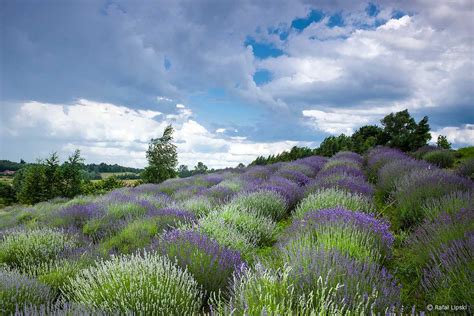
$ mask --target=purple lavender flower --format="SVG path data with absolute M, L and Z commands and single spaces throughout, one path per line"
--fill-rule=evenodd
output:
M 216 204 L 222 204 L 226 203 L 236 194 L 234 191 L 227 187 L 221 186 L 214 186 L 202 192 L 201 193 L 201 194 L 210 198 L 213 199 Z
M 192 273 L 194 277 L 208 292 L 215 291 L 225 291 L 235 270 L 240 268 L 244 263 L 239 252 L 225 248 L 206 236 L 194 231 L 186 231 L 174 230 L 167 233 L 154 243 L 153 247 L 157 249 L 157 251 L 167 255 L 172 259 L 176 259 L 178 264 Z
M 299 247 L 283 250 L 284 261 L 294 268 L 290 270 L 290 274 L 296 285 L 297 291 L 304 293 L 311 291 L 317 291 L 320 283 L 318 282 L 319 278 L 323 278 L 329 288 L 338 288 L 336 295 L 338 302 L 344 302 L 350 308 L 356 307 L 352 304 L 360 303 L 360 297 L 373 300 L 369 302 L 373 307 L 375 311 L 383 311 L 387 308 L 395 306 L 400 306 L 400 292 L 401 288 L 387 270 L 376 263 L 356 261 L 334 250 L 324 250 L 311 247 Z M 375 290 L 379 294 L 375 297 L 371 296 Z
M 318 173 L 317 178 L 322 178 L 334 175 L 348 175 L 359 178 L 366 180 L 366 177 L 362 169 L 354 167 L 355 166 L 337 165 L 333 166 L 333 167 L 326 169 L 323 170 Z
M 336 208 L 308 212 L 302 220 L 294 222 L 287 235 L 286 241 L 292 240 L 306 234 L 314 235 L 317 243 L 326 242 L 325 247 L 336 247 L 342 249 L 346 247 L 348 243 L 353 243 L 355 248 L 347 250 L 350 252 L 357 248 L 359 253 L 353 255 L 363 256 L 362 248 L 366 254 L 375 257 L 366 259 L 373 260 L 382 260 L 387 257 L 391 257 L 391 250 L 395 239 L 389 229 L 389 224 L 385 221 L 381 219 L 377 219 L 372 215 L 361 212 L 348 210 L 341 208 Z M 345 240 L 341 240 L 336 237 L 338 234 Z
M 340 151 L 333 156 L 332 159 L 339 159 L 341 158 L 354 161 L 360 164 L 363 164 L 364 160 L 364 158 L 360 155 L 354 152 L 346 151 Z
M 261 180 L 265 180 L 269 178 L 272 172 L 271 169 L 265 166 L 254 166 L 249 168 L 246 172 L 241 175 L 241 179 L 246 181 Z
M 276 177 L 277 176 L 285 178 L 290 180 L 296 183 L 301 186 L 302 186 L 309 182 L 311 179 L 307 176 L 301 172 L 294 170 L 280 170 L 275 173 Z
M 327 158 L 319 156 L 312 156 L 297 160 L 299 162 L 304 164 L 308 166 L 313 169 L 314 174 L 317 174 L 322 168 L 327 161 Z
M 51 218 L 50 221 L 56 222 L 57 226 L 66 227 L 72 226 L 77 228 L 81 228 L 85 223 L 91 219 L 103 216 L 105 213 L 103 206 L 97 203 L 88 203 L 84 204 L 77 204 L 60 209 L 58 213 L 54 214 L 54 218 Z
M 466 233 L 466 238 L 454 240 L 441 246 L 430 254 L 430 263 L 423 271 L 423 276 L 421 284 L 423 289 L 426 293 L 428 299 L 434 299 L 438 298 L 437 293 L 441 291 L 443 293 L 444 304 L 459 304 L 456 302 L 469 302 L 472 298 L 473 293 L 472 284 L 474 281 L 474 272 L 471 265 L 474 261 L 474 232 Z M 451 290 L 446 292 L 447 288 Z
M 424 202 L 428 199 L 441 197 L 455 191 L 470 191 L 474 190 L 474 182 L 445 170 L 435 169 L 425 170 L 414 170 L 397 181 L 396 185 L 396 189 L 393 194 L 393 197 L 396 201 L 399 212 L 400 219 L 404 228 L 408 228 L 421 222 L 424 216 L 422 209 Z

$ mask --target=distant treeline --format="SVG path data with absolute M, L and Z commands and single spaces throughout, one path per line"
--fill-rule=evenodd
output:
M 340 151 L 352 151 L 363 154 L 372 148 L 379 145 L 383 145 L 400 149 L 407 152 L 416 150 L 426 145 L 431 138 L 430 129 L 427 116 L 423 117 L 417 124 L 406 109 L 396 113 L 392 113 L 384 117 L 381 121 L 382 127 L 374 125 L 368 125 L 360 127 L 356 132 L 351 135 L 340 134 L 339 136 L 330 136 L 325 138 L 318 148 L 299 147 L 295 146 L 289 151 L 285 151 L 279 154 L 266 157 L 262 156 L 257 157 L 250 165 L 264 165 L 279 162 L 291 161 L 313 155 L 318 155 L 330 157 Z M 445 137 L 441 135 L 438 139 L 438 146 L 447 149 L 450 145 Z
M 92 173 L 133 173 L 138 174 L 144 170 L 142 169 L 129 167 L 125 167 L 117 164 L 108 164 L 103 162 L 99 164 L 91 163 L 93 164 L 82 164 L 82 170 Z M 7 170 L 16 171 L 29 164 L 22 159 L 20 162 L 15 162 L 7 160 L 0 160 L 0 173 Z

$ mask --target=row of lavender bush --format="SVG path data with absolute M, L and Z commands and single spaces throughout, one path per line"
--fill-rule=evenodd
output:
M 419 260 L 405 260 L 407 271 L 417 271 L 420 287 L 435 297 L 446 284 L 441 282 L 458 282 L 472 276 L 465 267 L 472 255 L 472 212 L 456 212 L 460 200 L 472 202 L 472 182 L 451 180 L 449 173 L 440 178 L 441 185 L 425 189 L 431 193 L 417 194 L 401 189 L 410 173 L 423 163 L 411 160 L 403 153 L 378 148 L 368 156 L 368 180 L 377 180 L 375 188 L 367 179 L 364 156 L 343 151 L 330 159 L 314 156 L 287 163 L 251 167 L 182 179 L 170 179 L 158 185 L 145 184 L 134 188 L 120 189 L 99 197 L 79 197 L 69 201 L 57 200 L 26 208 L 13 208 L 1 215 L 0 230 L 0 313 L 35 314 L 163 314 L 268 314 L 281 315 L 292 314 L 311 315 L 315 313 L 330 314 L 351 312 L 361 314 L 402 310 L 400 283 L 384 267 L 393 263 L 393 236 L 386 221 L 378 215 L 373 196 L 393 201 L 400 210 L 399 222 L 410 227 L 424 218 L 438 219 L 436 207 L 452 205 L 451 224 L 443 228 L 432 224 L 421 224 L 405 247 L 421 257 L 417 246 L 428 255 Z M 457 189 L 436 195 L 444 181 Z M 389 167 L 390 163 L 404 159 L 408 160 L 406 168 Z M 425 163 L 423 171 L 435 172 L 435 177 L 441 171 Z M 448 270 L 438 262 L 448 262 L 454 267 Z M 412 204 L 417 207 L 416 216 L 411 213 Z M 412 197 L 414 202 L 407 203 L 405 196 Z M 412 224 L 410 216 L 417 219 Z M 469 288 L 462 289 L 469 295 Z
M 473 238 L 474 234 L 474 186 L 472 181 L 449 170 L 440 169 L 423 161 L 417 160 L 395 149 L 380 147 L 371 151 L 368 156 L 369 173 L 376 184 L 376 194 L 379 199 L 392 206 L 390 212 L 391 219 L 400 229 L 403 234 L 408 236 L 402 243 L 397 264 L 398 273 L 404 281 L 405 287 L 404 297 L 408 303 L 423 306 L 427 304 L 443 304 L 468 305 L 474 296 L 474 291 L 470 285 L 474 282 L 474 274 L 472 269 L 474 248 Z

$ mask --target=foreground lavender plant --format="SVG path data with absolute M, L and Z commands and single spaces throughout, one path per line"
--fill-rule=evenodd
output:
M 202 285 L 209 292 L 225 291 L 235 270 L 240 268 L 244 263 L 238 251 L 231 250 L 221 246 L 215 241 L 210 239 L 204 235 L 194 231 L 187 231 L 173 230 L 161 237 L 156 243 L 154 247 L 161 253 L 166 255 L 172 259 L 176 259 L 179 266 L 189 271 L 194 277 L 198 283 Z
M 46 303 L 50 301 L 54 298 L 54 294 L 50 287 L 24 275 L 14 270 L 9 270 L 0 268 L 0 314 L 7 315 L 15 312 L 16 306 L 26 304 L 38 305 Z
M 202 293 L 197 283 L 188 272 L 178 267 L 171 261 L 166 258 L 156 254 L 145 252 L 140 255 L 123 256 L 113 257 L 107 261 L 100 261 L 96 265 L 81 271 L 65 288 L 66 295 L 69 300 L 89 307 L 102 309 L 107 312 L 117 311 L 122 314 L 161 314 L 168 313 L 174 315 L 190 315 L 197 314 L 201 306 L 202 300 Z
M 336 298 L 334 304 L 341 304 L 347 305 L 349 309 L 356 308 L 358 304 L 364 304 L 370 302 L 368 305 L 372 307 L 374 311 L 384 311 L 392 307 L 400 306 L 400 287 L 397 282 L 387 270 L 376 263 L 356 261 L 334 250 L 324 250 L 312 247 L 296 247 L 283 249 L 283 259 L 286 264 L 292 267 L 290 273 L 290 278 L 298 293 L 309 293 L 312 291 L 317 292 L 321 277 L 325 281 L 326 285 L 331 288 L 337 288 Z M 363 298 L 362 303 L 359 298 Z
M 474 190 L 474 182 L 444 170 L 434 169 L 436 170 L 414 170 L 397 181 L 396 185 L 396 189 L 393 194 L 393 198 L 396 200 L 397 208 L 399 212 L 399 218 L 403 228 L 409 228 L 420 223 L 423 219 L 422 207 L 424 202 L 431 198 L 441 197 L 455 191 L 470 191 Z
M 474 272 L 473 268 L 474 256 L 474 233 L 470 232 L 462 239 L 454 240 L 443 245 L 431 253 L 429 265 L 423 270 L 422 287 L 426 294 L 426 299 L 436 302 L 441 301 L 445 304 L 468 304 L 474 296 L 474 290 L 472 287 L 474 280 Z
M 325 249 L 335 249 L 350 256 L 363 261 L 369 261 L 380 262 L 391 256 L 392 247 L 394 238 L 389 229 L 389 224 L 382 220 L 376 218 L 369 214 L 338 208 L 333 209 L 325 209 L 306 213 L 303 219 L 298 221 L 294 222 L 285 238 L 289 242 L 296 240 L 299 245 L 304 238 L 309 238 L 309 243 L 317 245 Z

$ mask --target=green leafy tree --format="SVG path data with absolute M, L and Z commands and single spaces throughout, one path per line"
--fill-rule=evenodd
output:
M 48 199 L 50 195 L 45 188 L 47 187 L 46 170 L 45 166 L 40 160 L 38 163 L 29 165 L 23 170 L 22 175 L 21 182 L 17 182 L 18 188 L 17 197 L 20 202 L 24 204 L 33 204 L 38 202 L 43 201 Z
M 81 193 L 82 172 L 84 159 L 80 155 L 80 151 L 76 150 L 61 167 L 61 177 L 61 196 L 71 198 Z
M 189 177 L 193 174 L 192 173 L 189 169 L 187 165 L 180 165 L 178 168 L 178 175 L 180 178 L 184 178 Z
M 382 145 L 386 144 L 387 140 L 387 136 L 384 132 L 382 128 L 375 125 L 368 125 L 360 127 L 355 133 L 353 133 L 351 137 L 352 141 L 352 150 L 360 154 L 362 154 L 369 150 L 369 149 L 378 145 Z
M 148 161 L 148 165 L 142 173 L 142 178 L 145 183 L 159 183 L 165 180 L 176 176 L 177 156 L 176 146 L 172 143 L 174 128 L 169 124 L 164 131 L 162 137 L 154 139 L 151 139 L 146 155 Z
M 451 149 L 451 144 L 448 140 L 446 136 L 442 135 L 439 135 L 437 139 L 437 147 L 444 149 L 448 149 L 447 150 Z
M 239 163 L 236 168 L 241 169 L 245 168 L 245 165 L 243 163 Z
M 198 162 L 196 166 L 194 168 L 193 173 L 196 174 L 205 174 L 207 172 L 208 168 L 203 162 Z
M 400 148 L 404 151 L 413 151 L 427 144 L 427 141 L 431 139 L 430 128 L 428 122 L 428 117 L 425 116 L 418 124 L 414 120 L 409 113 L 407 109 L 396 113 L 392 113 L 384 117 L 381 122 L 384 127 L 384 132 L 388 138 L 387 144 L 392 147 Z
M 353 145 L 351 137 L 344 134 L 337 136 L 332 136 L 326 137 L 315 152 L 319 155 L 330 157 L 340 151 L 352 150 Z
M 61 195 L 62 187 L 61 179 L 62 175 L 61 174 L 59 158 L 55 151 L 54 153 L 44 161 L 45 177 L 45 187 L 44 189 L 47 195 L 45 198 L 50 199 L 56 196 Z

